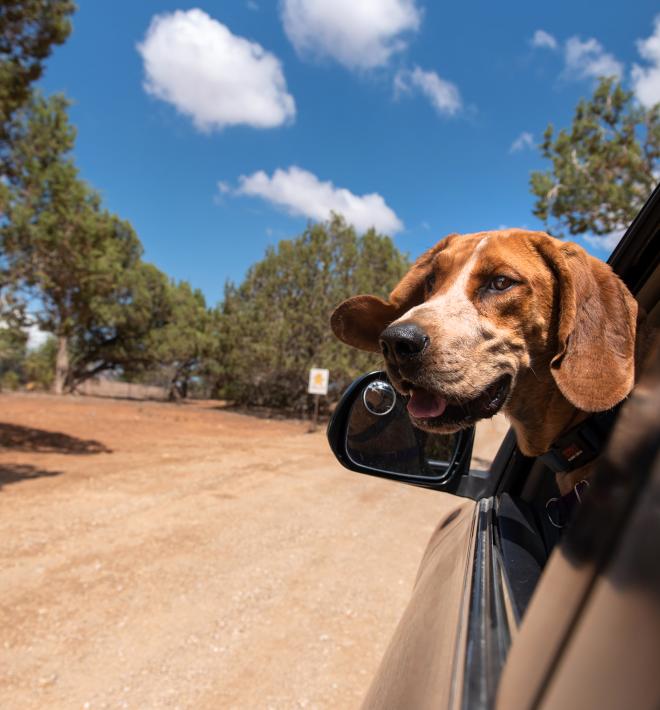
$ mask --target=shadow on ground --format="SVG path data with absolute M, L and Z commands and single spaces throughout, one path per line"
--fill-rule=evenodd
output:
M 62 474 L 62 471 L 51 471 L 24 464 L 0 464 L 0 489 L 4 486 L 9 484 L 45 477 L 54 477 Z
M 106 453 L 113 453 L 110 449 L 100 442 L 95 440 L 85 440 L 67 435 L 67 434 L 0 422 L 0 447 L 23 452 L 74 454 L 80 455 Z

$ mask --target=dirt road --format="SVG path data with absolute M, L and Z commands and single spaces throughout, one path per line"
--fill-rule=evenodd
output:
M 0 708 L 353 708 L 359 704 L 409 594 L 421 553 L 433 528 L 452 501 L 448 496 L 343 471 L 331 456 L 322 432 L 309 435 L 304 424 L 263 420 L 217 410 L 208 405 L 175 405 L 33 395 L 0 395 L 0 627 Z

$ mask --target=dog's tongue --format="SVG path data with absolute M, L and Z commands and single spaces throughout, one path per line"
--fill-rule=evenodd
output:
M 408 402 L 407 409 L 412 416 L 419 419 L 424 419 L 437 417 L 442 415 L 446 408 L 447 404 L 446 400 L 436 396 L 424 389 L 414 389 Z

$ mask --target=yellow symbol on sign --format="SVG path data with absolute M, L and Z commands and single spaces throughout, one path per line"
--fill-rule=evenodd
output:
M 313 380 L 314 384 L 314 385 L 321 386 L 323 385 L 324 381 L 324 377 L 322 373 L 320 372 L 315 373 Z

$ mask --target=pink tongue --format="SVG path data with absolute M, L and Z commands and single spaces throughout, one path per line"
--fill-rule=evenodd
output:
M 408 411 L 413 417 L 421 419 L 431 418 L 441 416 L 445 410 L 447 405 L 446 400 L 436 396 L 425 390 L 420 389 L 413 390 L 407 406 Z

